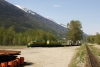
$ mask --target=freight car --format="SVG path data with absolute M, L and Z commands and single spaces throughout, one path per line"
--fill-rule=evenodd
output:
M 61 43 L 56 41 L 48 41 L 44 42 L 38 41 L 30 41 L 32 42 L 28 43 L 27 47 L 57 47 L 61 46 Z

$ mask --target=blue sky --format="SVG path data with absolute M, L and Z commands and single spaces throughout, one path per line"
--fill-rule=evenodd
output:
M 95 32 L 99 32 L 100 34 L 100 0 L 5 0 L 15 5 L 19 5 L 27 8 L 34 11 L 35 12 L 45 17 L 49 17 L 53 19 L 55 22 L 65 24 L 65 25 L 72 20 L 79 20 L 82 24 L 82 28 L 83 32 L 87 33 L 88 34 L 93 34 L 93 35 L 97 33 Z

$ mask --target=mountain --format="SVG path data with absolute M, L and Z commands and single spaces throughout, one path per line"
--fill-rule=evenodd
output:
M 23 32 L 29 29 L 40 29 L 51 32 L 60 37 L 65 37 L 66 36 L 66 32 L 69 31 L 64 27 L 56 23 L 56 22 L 49 18 L 44 17 L 37 13 L 33 11 L 26 8 L 22 7 L 18 5 L 16 6 L 4 0 L 0 0 L 0 26 L 4 26 L 6 28 L 10 28 L 8 27 L 13 26 L 17 32 Z
M 17 7 L 28 13 L 29 13 L 33 15 L 38 14 L 34 12 L 33 11 L 23 7 L 19 5 L 14 5 Z
M 65 25 L 61 23 L 58 25 L 60 25 L 66 28 L 66 25 Z

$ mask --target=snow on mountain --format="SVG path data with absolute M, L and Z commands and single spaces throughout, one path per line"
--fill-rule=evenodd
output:
M 50 20 L 54 22 L 54 20 L 52 19 L 48 16 L 46 17 L 45 18 Z
M 17 7 L 28 13 L 30 13 L 34 15 L 35 15 L 35 11 L 34 13 L 33 11 L 23 7 L 19 5 L 14 5 Z
M 22 8 L 25 8 L 19 5 L 14 5 L 23 10 L 25 9 Z
M 57 23 L 60 25 L 66 28 L 66 25 L 65 25 L 61 23 Z
M 65 25 L 61 23 L 57 23 L 57 24 L 66 28 L 66 25 Z M 54 20 L 49 17 L 45 17 L 45 18 L 50 20 L 54 22 L 56 22 Z
M 32 10 L 30 10 L 19 5 L 15 5 L 17 7 L 26 12 L 25 12 L 33 14 L 33 15 L 40 15 L 32 11 Z M 54 20 L 47 16 L 47 17 L 44 17 L 45 18 L 54 22 Z M 43 17 L 43 16 L 42 17 Z
M 32 10 L 30 10 L 19 5 L 14 5 L 24 11 L 33 15 L 38 15 L 41 16 L 41 15 L 37 14 L 36 12 L 33 12 Z M 48 16 L 43 18 L 45 18 L 51 21 L 56 22 Z M 64 25 L 65 24 L 59 23 L 59 25 L 65 27 L 66 28 L 66 25 Z M 43 17 L 43 16 L 42 16 Z

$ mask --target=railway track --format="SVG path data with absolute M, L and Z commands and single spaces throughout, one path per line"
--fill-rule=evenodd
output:
M 86 46 L 88 57 L 88 61 L 90 61 L 86 63 L 88 63 L 88 67 L 100 67 L 100 64 L 97 59 L 95 55 L 93 54 L 88 46 Z

